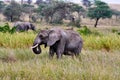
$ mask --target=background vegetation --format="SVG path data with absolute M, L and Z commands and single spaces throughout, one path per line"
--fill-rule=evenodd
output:
M 42 52 L 40 55 L 36 55 L 32 52 L 31 47 L 32 44 L 34 39 L 37 34 L 37 33 L 32 31 L 17 33 L 16 32 L 12 34 L 8 32 L 4 33 L 0 32 L 0 79 L 5 80 L 31 80 L 35 79 L 36 80 L 42 79 L 49 80 L 56 80 L 60 79 L 69 80 L 74 80 L 78 79 L 83 80 L 90 79 L 99 80 L 97 79 L 104 80 L 114 80 L 112 79 L 118 80 L 120 79 L 119 75 L 120 75 L 119 71 L 120 69 L 120 53 L 119 55 L 120 49 L 120 44 L 119 39 L 120 41 L 120 36 L 116 30 L 111 28 L 112 29 L 104 29 L 104 30 L 92 28 L 82 27 L 84 28 L 75 28 L 76 31 L 81 34 L 82 39 L 83 37 L 84 45 L 82 51 L 79 57 L 73 59 L 72 57 L 68 56 L 63 56 L 63 58 L 59 60 L 56 59 L 56 56 L 54 56 L 54 59 L 50 60 L 48 57 L 48 48 L 46 48 L 42 47 Z
M 119 9 L 114 8 L 114 9 L 106 3 L 100 1 L 94 0 L 93 1 L 87 0 L 82 0 L 82 4 L 76 4 L 68 1 L 50 0 L 42 1 L 44 0 L 36 0 L 35 4 L 32 3 L 32 0 L 27 0 L 29 1 L 25 2 L 22 0 L 21 1 L 19 5 L 17 2 L 4 2 L 0 1 L 0 17 L 1 15 L 0 24 L 0 80 L 120 80 L 120 25 L 120 20 L 119 15 L 120 17 L 120 13 Z M 76 58 L 72 58 L 71 56 L 63 56 L 63 58 L 59 60 L 57 60 L 55 55 L 52 60 L 48 58 L 48 47 L 46 48 L 45 49 L 43 45 L 42 48 L 42 52 L 40 55 L 36 55 L 32 52 L 31 47 L 36 36 L 38 32 L 42 29 L 50 28 L 52 27 L 56 27 L 58 26 L 65 29 L 72 28 L 81 35 L 84 45 L 81 53 L 79 54 L 81 55 Z M 36 32 L 32 31 L 22 32 L 16 32 L 14 27 L 13 29 L 13 23 L 19 20 L 20 21 L 29 21 L 35 25 L 37 29 L 37 31 Z M 95 25 L 97 17 L 98 19 L 99 17 L 99 21 L 96 26 L 99 26 L 96 28 L 94 28 L 94 23 Z M 94 14 L 97 12 L 99 15 Z M 93 9 L 92 13 L 91 9 Z M 103 5 L 98 5 L 101 4 Z M 65 27 L 68 26 L 70 27 Z

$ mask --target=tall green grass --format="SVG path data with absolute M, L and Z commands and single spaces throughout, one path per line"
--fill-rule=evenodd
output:
M 107 34 L 103 35 L 105 34 L 99 34 L 98 32 L 96 33 L 95 31 L 95 33 L 87 35 L 81 35 L 81 36 L 83 39 L 83 46 L 84 44 L 83 48 L 86 49 L 98 49 L 96 50 L 104 49 L 108 51 L 111 50 L 119 49 L 120 51 L 120 36 L 118 34 L 112 33 Z M 0 47 L 11 48 L 26 48 L 31 47 L 35 38 L 37 34 L 38 33 L 28 32 L 24 32 L 22 33 L 16 33 L 12 34 L 8 33 L 0 33 Z
M 100 50 L 101 49 L 105 49 L 109 51 L 110 50 L 115 50 L 113 49 L 118 50 L 119 49 L 120 51 L 120 36 L 116 34 L 110 34 L 108 35 L 98 36 L 90 35 L 86 36 L 82 36 L 84 41 L 84 48 L 87 49 L 96 49 Z
M 0 33 L 0 47 L 2 47 L 9 48 L 7 47 L 12 48 L 21 48 L 30 47 L 31 46 L 33 42 L 35 37 L 37 34 L 35 36 L 35 33 L 31 32 L 24 32 L 22 33 L 16 33 L 12 34 L 8 33 Z

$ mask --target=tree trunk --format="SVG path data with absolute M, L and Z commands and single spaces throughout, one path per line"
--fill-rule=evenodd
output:
M 79 11 L 78 14 L 78 19 L 80 20 L 81 15 Z
M 23 0 L 21 0 L 21 5 L 23 5 Z
M 13 16 L 10 16 L 10 19 L 12 23 L 13 21 Z
M 97 17 L 96 22 L 94 26 L 96 29 L 99 19 L 101 18 L 98 18 Z

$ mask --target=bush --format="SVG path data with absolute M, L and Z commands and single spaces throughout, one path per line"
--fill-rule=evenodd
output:
M 79 33 L 84 35 L 88 35 L 92 33 L 90 29 L 88 28 L 86 27 L 88 26 L 83 26 L 83 28 L 78 30 Z
M 116 34 L 120 35 L 120 31 L 117 29 L 113 28 L 112 31 L 112 33 L 116 33 Z
M 7 22 L 4 26 L 0 26 L 0 32 L 6 33 L 7 32 L 11 33 L 12 34 L 16 32 L 16 27 L 13 27 L 11 30 L 9 24 Z
M 120 32 L 118 32 L 118 35 L 120 35 Z
M 114 33 L 118 32 L 118 30 L 114 28 L 112 29 L 112 33 Z

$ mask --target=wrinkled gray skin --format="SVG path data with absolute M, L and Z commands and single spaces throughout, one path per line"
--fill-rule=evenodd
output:
M 16 22 L 14 25 L 15 28 L 16 26 L 16 31 L 19 31 L 17 32 L 22 31 L 35 30 L 35 27 L 32 23 L 28 22 Z
M 55 52 L 57 56 L 57 58 L 61 58 L 62 56 L 62 54 L 67 55 L 73 55 L 78 56 L 81 51 L 83 44 L 83 42 L 79 34 L 72 30 L 64 30 L 60 28 L 53 28 L 49 30 L 41 30 L 38 34 L 34 41 L 32 48 L 33 52 L 36 54 L 40 54 L 41 52 L 40 44 L 41 46 L 42 44 L 46 46 L 44 47 L 48 46 L 50 47 L 49 50 L 49 56 L 52 58 L 54 55 Z

